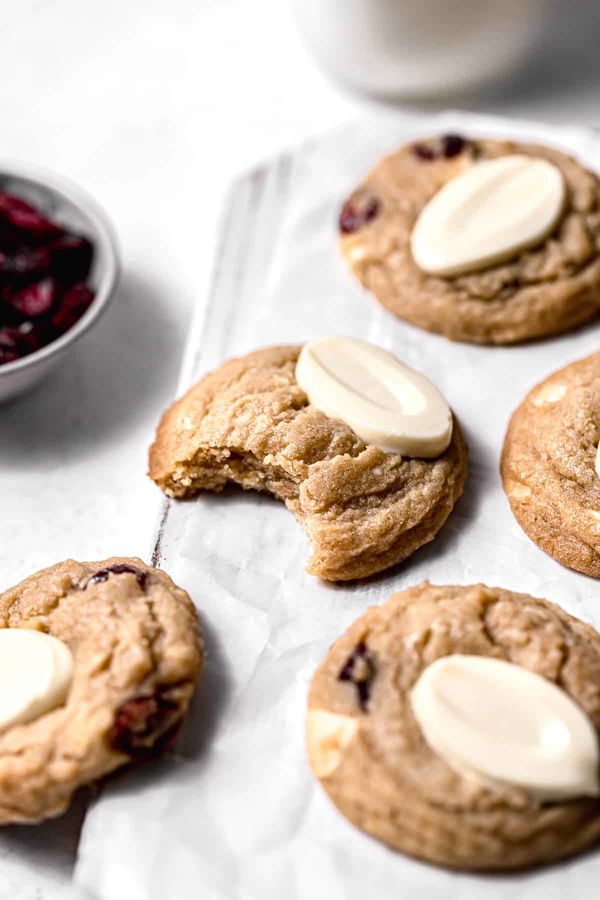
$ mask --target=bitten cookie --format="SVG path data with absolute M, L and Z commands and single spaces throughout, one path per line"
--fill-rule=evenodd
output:
M 600 439 L 600 352 L 596 352 L 555 372 L 530 391 L 512 416 L 505 439 L 501 464 L 503 484 L 513 512 L 524 531 L 544 550 L 562 564 L 594 577 L 600 577 L 600 465 L 597 461 L 597 450 Z
M 123 765 L 157 753 L 175 735 L 188 706 L 202 667 L 203 649 L 195 610 L 186 592 L 176 586 L 164 572 L 147 566 L 139 559 L 112 558 L 97 563 L 69 560 L 40 571 L 0 595 L 0 639 L 3 672 L 6 676 L 6 653 L 12 654 L 17 673 L 10 698 L 0 699 L 0 824 L 34 822 L 63 813 L 76 789 Z
M 409 143 L 382 159 L 347 200 L 340 214 L 341 250 L 354 275 L 386 308 L 400 318 L 454 340 L 486 344 L 509 344 L 563 332 L 593 317 L 600 307 L 600 181 L 574 159 L 552 148 L 534 144 L 446 135 Z M 431 263 L 439 268 L 448 249 L 464 234 L 467 253 L 477 245 L 481 254 L 507 247 L 520 236 L 525 245 L 497 261 L 497 255 L 473 270 L 442 276 L 425 270 L 414 260 L 413 231 L 425 208 L 436 195 L 436 212 L 421 224 L 420 239 L 427 230 Z M 478 166 L 506 156 L 507 169 L 493 175 L 482 186 Z M 455 183 L 441 205 L 438 192 L 471 171 L 460 198 Z M 531 171 L 522 170 L 523 156 L 538 161 Z M 510 155 L 518 168 L 510 168 Z
M 430 434 L 444 443 L 428 445 L 427 452 L 435 458 L 408 458 L 399 452 L 388 452 L 361 439 L 350 425 L 313 405 L 295 376 L 301 348 L 295 345 L 262 349 L 229 361 L 195 385 L 163 415 L 150 454 L 150 476 L 171 497 L 190 497 L 203 490 L 220 491 L 231 481 L 246 489 L 267 491 L 284 501 L 297 518 L 311 541 L 313 553 L 307 568 L 310 573 L 331 581 L 364 577 L 395 564 L 432 539 L 444 523 L 462 491 L 466 473 L 466 449 L 459 426 L 447 408 L 447 422 L 438 421 Z M 401 365 L 393 357 L 362 342 L 343 339 L 353 353 L 359 343 L 361 352 L 383 354 L 392 367 Z M 339 377 L 343 380 L 356 362 L 343 357 Z M 370 386 L 374 380 L 364 368 L 356 373 Z M 352 392 L 344 385 L 342 398 L 334 398 L 343 405 Z M 384 394 L 381 403 L 394 402 L 389 392 Z M 374 419 L 388 412 L 378 405 Z M 376 427 L 367 432 L 375 438 L 379 433 Z M 413 443 L 415 453 L 426 452 Z
M 370 608 L 337 640 L 316 672 L 310 689 L 306 739 L 311 767 L 337 808 L 354 824 L 395 849 L 424 860 L 461 869 L 513 869 L 549 863 L 583 850 L 600 836 L 600 803 L 598 799 L 598 735 L 600 727 L 600 634 L 546 600 L 487 586 L 435 586 L 425 583 L 392 596 L 384 606 Z M 473 767 L 479 753 L 481 770 Z

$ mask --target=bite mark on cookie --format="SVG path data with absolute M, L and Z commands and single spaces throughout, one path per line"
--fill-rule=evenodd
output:
M 150 455 L 150 476 L 169 497 L 187 498 L 206 490 L 221 491 L 230 482 L 245 488 L 268 492 L 285 502 L 307 534 L 314 551 L 307 571 L 324 579 L 334 581 L 361 578 L 396 564 L 437 534 L 461 493 L 466 475 L 466 450 L 460 427 L 454 418 L 450 445 L 436 459 L 407 458 L 364 443 L 348 425 L 312 406 L 296 380 L 295 371 L 301 347 L 269 347 L 227 362 L 197 383 L 163 415 Z M 189 418 L 195 423 L 193 429 L 182 425 Z

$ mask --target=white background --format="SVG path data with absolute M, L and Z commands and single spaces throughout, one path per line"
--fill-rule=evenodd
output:
M 21 0 L 3 4 L 0 64 L 0 157 L 33 161 L 68 175 L 96 196 L 114 222 L 122 249 L 124 273 L 121 287 L 106 318 L 79 345 L 64 367 L 35 393 L 0 409 L 0 587 L 6 587 L 38 568 L 66 557 L 97 559 L 113 554 L 148 556 L 159 493 L 145 476 L 146 453 L 159 412 L 171 401 L 190 314 L 203 299 L 222 191 L 236 172 L 307 135 L 357 116 L 373 103 L 343 93 L 316 70 L 297 38 L 284 0 L 102 0 Z M 589 125 L 600 125 L 600 10 L 594 0 L 553 1 L 546 34 L 536 56 L 519 73 L 479 98 L 454 101 L 464 108 Z M 0 840 L 2 852 L 22 854 L 26 848 L 6 831 Z

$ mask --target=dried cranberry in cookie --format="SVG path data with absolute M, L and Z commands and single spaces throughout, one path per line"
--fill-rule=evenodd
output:
M 438 139 L 431 140 L 427 142 L 419 142 L 410 146 L 413 153 L 419 160 L 429 161 L 440 158 L 452 158 L 463 152 L 466 148 L 470 146 L 470 142 L 465 138 L 457 134 L 447 134 Z
M 126 573 L 135 575 L 140 588 L 144 589 L 148 576 L 148 572 L 142 570 L 138 567 L 125 563 L 118 563 L 102 569 L 90 576 L 84 585 L 84 589 L 90 584 L 100 583 L 108 580 L 110 574 L 118 575 Z
M 161 752 L 166 741 L 172 737 L 173 729 L 181 724 L 181 714 L 178 702 L 168 700 L 168 692 L 159 690 L 153 694 L 139 696 L 125 702 L 117 711 L 110 733 L 110 741 L 114 748 L 133 757 L 154 756 Z
M 351 682 L 355 687 L 360 708 L 364 711 L 367 707 L 370 694 L 370 686 L 376 671 L 374 660 L 364 641 L 360 641 L 356 646 L 342 667 L 338 676 L 338 680 Z
M 376 195 L 372 191 L 358 190 L 345 202 L 341 210 L 339 218 L 339 228 L 342 233 L 352 233 L 360 229 L 370 222 L 377 214 L 379 210 L 379 201 Z

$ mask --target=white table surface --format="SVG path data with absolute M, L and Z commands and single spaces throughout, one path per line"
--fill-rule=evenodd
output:
M 348 95 L 329 82 L 314 66 L 297 37 L 284 0 L 105 0 L 101 3 L 78 0 L 21 0 L 2 6 L 4 42 L 0 59 L 0 158 L 19 158 L 53 168 L 83 184 L 105 207 L 118 230 L 125 272 L 116 299 L 100 325 L 84 338 L 66 364 L 36 392 L 0 409 L 0 586 L 7 587 L 34 570 L 64 558 L 99 559 L 112 554 L 148 556 L 160 494 L 145 475 L 146 453 L 158 415 L 173 396 L 186 330 L 209 273 L 216 222 L 224 187 L 238 171 L 304 137 L 354 117 L 377 104 Z M 600 6 L 593 0 L 551 0 L 548 28 L 538 53 L 519 73 L 480 97 L 454 101 L 464 108 L 564 122 L 600 125 Z M 59 896 L 50 863 L 62 858 L 67 869 L 73 850 L 63 830 L 56 841 L 51 823 L 39 829 L 6 828 L 0 835 L 0 897 L 23 898 Z M 21 883 L 19 865 L 30 856 L 37 861 L 35 885 Z M 79 812 L 71 811 L 74 843 Z

